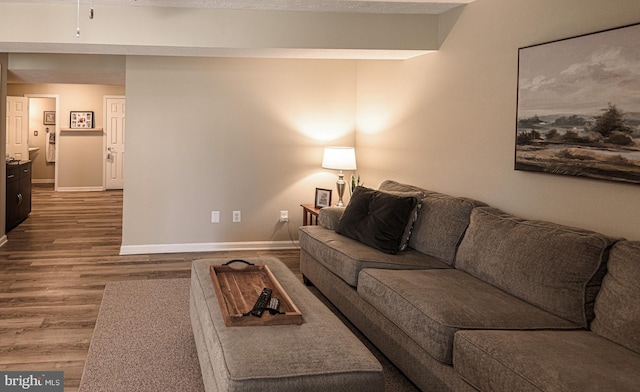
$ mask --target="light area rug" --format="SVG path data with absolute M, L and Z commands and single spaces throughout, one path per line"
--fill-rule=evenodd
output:
M 122 392 L 126 391 L 147 392 L 204 392 L 204 387 L 189 315 L 189 279 L 167 279 L 115 282 L 106 285 L 78 392 Z M 355 329 L 356 335 L 364 342 L 383 365 L 386 392 L 410 392 L 419 391 Z M 327 301 L 312 287 L 312 292 L 322 300 Z M 349 327 L 348 321 L 338 315 Z
M 108 283 L 105 289 L 78 392 L 170 391 L 191 392 L 203 392 L 204 388 L 189 316 L 189 279 L 172 279 L 168 280 L 145 280 Z

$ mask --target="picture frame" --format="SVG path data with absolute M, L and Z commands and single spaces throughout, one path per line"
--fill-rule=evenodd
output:
M 331 205 L 332 191 L 333 190 L 321 188 L 316 188 L 315 193 L 315 202 L 314 207 L 318 209 L 325 207 L 329 207 Z
M 56 123 L 56 112 L 54 111 L 44 111 L 43 114 L 43 125 L 55 125 Z
M 637 38 L 640 34 L 640 24 L 635 24 L 521 48 L 518 54 L 518 75 L 517 112 L 514 169 L 519 170 L 583 177 L 594 179 L 640 184 L 640 84 L 632 81 L 640 80 L 640 67 L 636 60 L 640 55 L 640 47 L 637 43 Z
M 94 128 L 94 111 L 70 111 L 70 128 L 75 129 L 90 129 Z

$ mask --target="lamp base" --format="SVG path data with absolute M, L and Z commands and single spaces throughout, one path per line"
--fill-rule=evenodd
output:
M 345 184 L 344 177 L 342 171 L 340 171 L 338 180 L 336 184 L 337 186 L 337 190 L 339 199 L 337 205 L 338 207 L 342 207 L 344 206 L 343 199 L 344 192 L 346 183 Z

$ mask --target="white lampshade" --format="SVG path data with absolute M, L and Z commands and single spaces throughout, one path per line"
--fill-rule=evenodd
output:
M 322 167 L 327 169 L 342 170 L 356 170 L 356 164 L 355 149 L 352 147 L 325 147 L 323 156 Z

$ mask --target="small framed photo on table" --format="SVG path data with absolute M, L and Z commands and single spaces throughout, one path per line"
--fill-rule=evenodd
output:
M 331 205 L 331 200 L 332 192 L 330 189 L 316 188 L 315 195 L 315 208 L 319 208 L 328 207 Z

